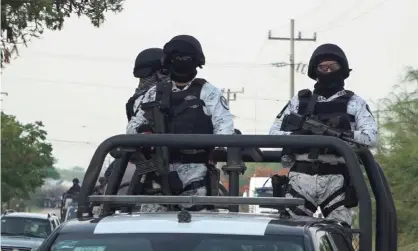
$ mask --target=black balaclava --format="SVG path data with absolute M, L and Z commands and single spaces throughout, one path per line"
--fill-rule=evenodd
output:
M 351 69 L 349 69 L 348 61 L 344 52 L 340 47 L 334 44 L 323 44 L 318 47 L 313 53 L 310 60 L 308 70 L 308 76 L 312 79 L 318 81 L 314 86 L 314 93 L 328 98 L 338 92 L 344 89 L 344 80 L 349 77 Z M 318 71 L 317 66 L 322 62 L 331 60 L 335 61 L 340 64 L 341 68 L 335 72 L 331 72 L 323 73 Z
M 197 68 L 198 66 L 196 62 L 192 57 L 184 55 L 178 54 L 179 55 L 174 55 L 172 60 L 171 60 L 169 69 L 171 80 L 178 83 L 186 83 L 192 80 L 196 77 L 197 73 Z
M 325 97 L 328 98 L 333 95 L 339 91 L 343 90 L 345 85 L 343 75 L 343 71 L 344 70 L 340 69 L 332 72 L 328 72 L 324 73 L 317 70 L 316 71 L 316 75 L 318 80 L 316 84 L 314 86 L 314 93 Z M 338 58 L 329 57 L 327 57 L 322 60 L 318 60 L 317 66 L 318 65 L 324 61 L 329 61 L 333 60 L 338 62 Z

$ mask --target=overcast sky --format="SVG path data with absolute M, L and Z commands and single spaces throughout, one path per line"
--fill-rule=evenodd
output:
M 267 36 L 268 30 L 272 30 L 272 36 L 289 36 L 290 18 L 295 18 L 296 32 L 302 31 L 302 36 L 309 38 L 317 31 L 317 42 L 297 42 L 295 46 L 295 61 L 307 63 L 314 49 L 322 43 L 337 43 L 346 53 L 353 71 L 345 86 L 369 101 L 384 97 L 399 80 L 405 67 L 409 65 L 418 66 L 417 0 L 352 0 L 297 0 L 287 1 L 267 0 L 257 1 L 243 0 L 213 1 L 193 0 L 128 0 L 122 13 L 116 15 L 109 13 L 105 25 L 95 29 L 86 18 L 72 18 L 67 20 L 62 31 L 45 33 L 42 39 L 34 40 L 27 49 L 22 49 L 20 57 L 12 62 L 2 73 L 2 91 L 8 92 L 9 96 L 3 98 L 3 108 L 6 113 L 13 114 L 23 122 L 44 121 L 60 169 L 76 165 L 87 167 L 93 153 L 99 143 L 109 136 L 126 132 L 125 102 L 132 94 L 138 82 L 132 75 L 133 63 L 138 52 L 149 47 L 162 47 L 171 37 L 181 34 L 191 34 L 200 40 L 208 63 L 198 74 L 220 88 L 244 89 L 244 93 L 237 96 L 237 100 L 231 103 L 231 110 L 237 117 L 235 126 L 245 133 L 266 134 L 277 114 L 289 98 L 289 67 L 276 68 L 265 65 L 270 63 L 288 61 L 290 44 L 286 41 L 268 41 Z M 311 88 L 315 83 L 304 74 L 296 74 L 296 89 Z

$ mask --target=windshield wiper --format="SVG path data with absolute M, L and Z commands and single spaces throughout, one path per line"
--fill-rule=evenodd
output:
M 39 238 L 43 238 L 45 237 L 41 237 L 41 236 L 29 233 L 24 233 L 26 234 L 20 234 L 27 237 Z
M 6 232 L 1 232 L 1 235 L 9 235 L 14 236 L 18 235 L 18 234 Z

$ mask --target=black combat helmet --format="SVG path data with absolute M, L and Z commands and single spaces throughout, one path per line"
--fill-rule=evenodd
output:
M 200 43 L 195 37 L 188 35 L 179 35 L 172 38 L 169 42 L 165 44 L 163 49 L 165 57 L 163 64 L 166 66 L 172 56 L 177 54 L 190 55 L 195 61 L 197 66 L 201 67 L 201 66 L 205 65 L 205 57 Z
M 329 58 L 334 60 L 338 62 L 341 66 L 341 70 L 343 79 L 345 79 L 349 77 L 351 69 L 350 70 L 347 58 L 343 50 L 338 46 L 334 44 L 323 44 L 318 47 L 313 53 L 310 59 L 308 69 L 308 75 L 311 79 L 315 80 L 317 79 L 316 72 L 316 68 L 321 60 Z
M 150 76 L 162 68 L 162 64 L 161 61 L 164 55 L 163 49 L 159 48 L 150 48 L 140 52 L 136 58 L 134 67 L 133 72 L 134 77 L 139 78 L 144 78 Z

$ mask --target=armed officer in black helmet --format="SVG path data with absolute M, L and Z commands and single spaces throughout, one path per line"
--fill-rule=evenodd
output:
M 136 111 L 142 99 L 144 94 L 152 87 L 157 83 L 163 81 L 168 81 L 167 70 L 163 68 L 161 60 L 165 54 L 161 48 L 150 48 L 142 51 L 137 55 L 134 66 L 133 73 L 134 77 L 139 79 L 139 84 L 135 91 L 134 95 L 130 98 L 126 104 L 126 112 L 128 120 L 129 121 Z
M 270 130 L 270 135 L 312 134 L 299 128 L 292 131 L 287 130 L 290 113 L 295 113 L 308 117 L 314 116 L 323 123 L 343 132 L 345 136 L 351 137 L 356 142 L 370 146 L 375 146 L 377 138 L 377 125 L 366 101 L 352 92 L 344 89 L 344 80 L 348 78 L 350 74 L 349 64 L 345 54 L 341 48 L 334 44 L 323 44 L 314 51 L 309 63 L 308 76 L 312 79 L 317 81 L 312 92 L 308 89 L 300 91 L 297 96 L 292 98 L 285 109 L 277 116 Z M 286 192 L 286 197 L 300 197 L 305 199 L 305 205 L 290 211 L 291 214 L 312 216 L 319 206 L 324 216 L 351 225 L 352 221 L 352 213 L 350 208 L 357 206 L 358 202 L 355 195 L 355 191 L 350 182 L 348 172 L 343 159 L 334 152 L 327 149 L 283 149 L 282 164 L 290 167 Z
M 168 116 L 168 133 L 191 134 L 234 134 L 233 117 L 221 90 L 203 79 L 195 78 L 197 74 L 197 67 L 201 68 L 205 63 L 205 57 L 200 42 L 192 36 L 186 35 L 180 35 L 171 39 L 164 47 L 164 55 L 163 66 L 167 68 L 171 81 L 162 82 L 153 87 L 144 95 L 143 104 L 157 100 L 161 101 L 163 96 L 169 95 L 171 112 Z M 170 171 L 175 174 L 182 183 L 182 191 L 176 193 L 183 195 L 207 195 L 207 190 L 205 184 L 205 178 L 207 170 L 207 165 L 201 162 L 208 162 L 211 149 L 170 149 Z M 139 108 L 136 114 L 127 125 L 127 134 L 143 133 L 147 125 L 149 125 L 150 111 Z M 192 163 L 197 160 L 201 163 Z
M 133 71 L 133 76 L 139 79 L 139 83 L 132 97 L 129 98 L 126 104 L 126 113 L 128 121 L 134 116 L 145 94 L 150 88 L 155 86 L 159 82 L 164 81 L 168 81 L 167 71 L 162 65 L 162 59 L 164 55 L 163 49 L 159 48 L 149 48 L 140 52 L 137 56 L 135 60 Z M 105 180 L 109 179 L 111 173 L 114 167 L 113 162 L 106 171 L 104 176 Z

